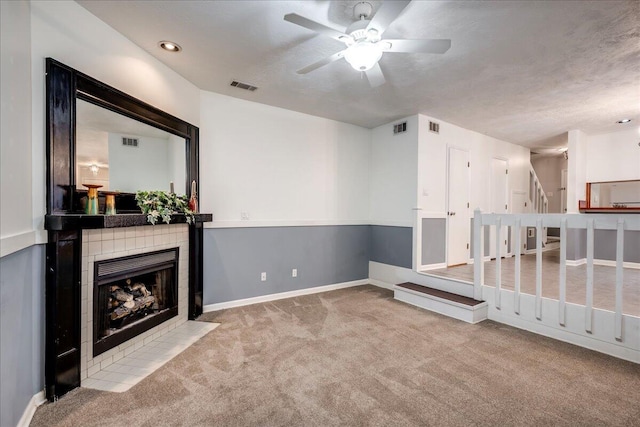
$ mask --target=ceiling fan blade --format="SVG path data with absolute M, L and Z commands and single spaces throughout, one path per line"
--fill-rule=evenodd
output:
M 389 39 L 385 39 L 380 43 L 389 43 L 391 44 L 390 48 L 384 50 L 384 52 L 388 52 L 419 53 L 423 53 L 442 54 L 449 50 L 451 46 L 451 40 L 447 39 L 427 39 L 423 40 Z
M 309 19 L 294 13 L 284 15 L 284 20 L 295 24 L 311 30 L 316 32 L 333 38 L 341 42 L 340 37 L 349 37 L 344 33 L 338 30 L 329 27 L 325 25 Z
M 387 28 L 401 13 L 412 0 L 396 0 L 392 1 L 388 0 L 383 3 L 373 17 L 366 30 L 376 29 L 381 35 Z
M 377 87 L 383 85 L 386 81 L 383 73 L 378 62 L 375 66 L 365 72 L 368 80 L 371 87 Z
M 344 55 L 344 50 L 343 50 L 321 60 L 297 71 L 298 74 L 306 74 L 316 69 L 335 61 L 343 57 Z

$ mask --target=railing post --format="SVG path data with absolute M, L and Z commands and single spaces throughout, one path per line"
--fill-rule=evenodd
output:
M 566 217 L 561 219 L 560 228 L 560 255 L 559 278 L 559 324 L 565 327 L 566 321 L 566 271 L 567 231 L 567 220 Z
M 483 251 L 483 239 L 482 214 L 480 210 L 476 209 L 474 212 L 474 283 L 474 300 L 482 300 L 482 288 L 484 280 L 484 264 L 483 260 L 484 256 Z
M 536 223 L 536 284 L 535 307 L 535 315 L 538 320 L 542 320 L 542 300 L 541 302 L 542 294 L 542 219 L 539 214 Z
M 495 291 L 495 308 L 501 310 L 501 238 L 501 217 L 498 217 L 496 220 L 495 230 L 496 228 L 496 237 L 495 241 L 496 245 L 496 279 L 494 291 Z
M 616 257 L 616 279 L 615 302 L 615 339 L 622 342 L 622 310 L 623 288 L 623 273 L 624 251 L 624 228 L 625 224 L 623 218 L 619 218 L 617 222 L 617 234 Z
M 591 217 L 587 222 L 587 268 L 586 287 L 585 322 L 585 329 L 588 333 L 592 333 L 593 305 L 594 268 L 594 221 Z
M 514 305 L 514 311 L 516 314 L 520 314 L 520 302 L 521 280 L 521 248 L 520 250 L 522 244 L 521 239 L 521 221 L 518 217 L 515 222 L 515 228 L 512 234 L 514 234 L 514 245 L 511 249 L 515 248 L 515 268 Z

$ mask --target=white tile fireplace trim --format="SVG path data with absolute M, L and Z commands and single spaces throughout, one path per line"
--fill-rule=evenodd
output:
M 97 372 L 82 382 L 82 387 L 114 392 L 123 392 L 128 390 L 208 333 L 217 327 L 220 323 L 213 323 L 194 321 L 186 321 L 167 333 L 147 343 L 141 348 L 111 364 L 104 369 Z
M 126 356 L 141 348 L 146 344 L 166 334 L 187 321 L 188 303 L 188 251 L 189 247 L 188 234 L 188 225 L 183 224 L 161 225 L 91 230 L 83 230 L 82 235 L 81 301 L 81 363 L 80 370 L 81 386 L 90 377 Z M 94 262 L 170 248 L 179 247 L 178 274 L 178 315 L 147 331 L 97 356 L 93 357 L 93 290 Z

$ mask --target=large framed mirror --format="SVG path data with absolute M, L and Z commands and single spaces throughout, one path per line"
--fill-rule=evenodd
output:
M 587 212 L 628 212 L 637 213 L 640 209 L 640 180 L 627 180 L 624 181 L 590 182 L 586 184 L 586 192 L 587 198 L 582 211 Z
M 86 185 L 101 185 L 100 191 L 117 191 L 118 212 L 123 213 L 139 212 L 134 199 L 135 191 L 161 190 L 189 194 L 191 181 L 199 182 L 198 159 L 199 128 L 48 57 L 46 61 L 47 77 L 47 97 L 48 151 L 47 214 L 54 215 L 82 212 L 82 202 L 86 194 Z

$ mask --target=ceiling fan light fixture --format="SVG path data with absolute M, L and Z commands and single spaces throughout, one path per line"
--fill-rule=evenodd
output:
M 375 66 L 382 56 L 382 50 L 377 44 L 366 41 L 361 41 L 349 47 L 344 53 L 344 57 L 349 64 L 357 71 L 366 71 Z

